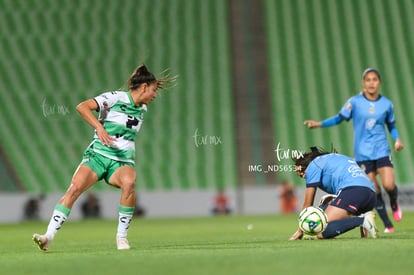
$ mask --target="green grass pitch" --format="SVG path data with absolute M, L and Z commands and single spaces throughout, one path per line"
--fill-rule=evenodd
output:
M 31 242 L 31 235 L 35 232 L 43 233 L 47 225 L 45 222 L 30 222 L 8 225 L 0 225 L 0 274 L 7 274 L 121 274 L 268 274 L 412 274 L 414 269 L 414 212 L 405 212 L 403 222 L 395 223 L 396 233 L 386 235 L 382 233 L 379 239 L 359 239 L 359 230 L 353 230 L 333 240 L 288 241 L 289 236 L 297 229 L 297 215 L 277 216 L 232 216 L 222 217 L 162 219 L 155 218 L 133 219 L 129 233 L 129 239 L 132 249 L 128 251 L 116 251 L 115 241 L 116 220 L 67 221 L 57 235 L 48 252 L 42 252 Z M 377 218 L 380 232 L 384 229 Z

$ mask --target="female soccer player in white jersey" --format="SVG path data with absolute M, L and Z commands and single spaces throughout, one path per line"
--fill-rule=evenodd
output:
M 41 250 L 47 250 L 56 233 L 69 216 L 72 207 L 80 195 L 99 180 L 103 179 L 111 185 L 121 189 L 118 226 L 116 237 L 117 246 L 118 250 L 125 250 L 130 248 L 127 238 L 128 229 L 133 215 L 136 202 L 135 188 L 136 174 L 134 167 L 135 161 L 135 139 L 143 122 L 144 115 L 147 111 L 147 105 L 155 99 L 158 89 L 163 88 L 163 84 L 175 78 L 169 78 L 157 79 L 144 64 L 136 68 L 127 83 L 129 91 L 117 91 L 107 92 L 93 98 L 80 103 L 76 108 L 83 119 L 95 129 L 95 134 L 91 143 L 86 149 L 81 162 L 74 174 L 69 187 L 64 195 L 56 205 L 45 234 L 33 234 L 33 240 Z M 99 111 L 99 118 L 95 117 L 92 111 Z
M 377 202 L 376 209 L 380 216 L 385 226 L 384 233 L 390 233 L 394 232 L 394 227 L 388 217 L 383 199 L 382 200 L 381 189 L 376 178 L 377 172 L 380 176 L 382 184 L 389 196 L 394 219 L 399 222 L 402 218 L 402 212 L 398 204 L 398 190 L 395 181 L 393 165 L 391 161 L 391 154 L 386 133 L 385 126 L 387 126 L 389 132 L 395 143 L 394 146 L 395 151 L 399 151 L 403 149 L 403 145 L 399 137 L 398 131 L 395 125 L 394 107 L 391 101 L 387 98 L 379 93 L 379 89 L 381 82 L 381 76 L 377 69 L 369 68 L 362 73 L 362 79 L 363 91 L 359 94 L 350 98 L 345 104 L 337 115 L 322 121 L 307 120 L 304 122 L 309 128 L 328 127 L 336 125 L 343 121 L 353 119 L 354 137 L 354 157 L 357 162 L 365 171 L 375 184 L 377 192 Z

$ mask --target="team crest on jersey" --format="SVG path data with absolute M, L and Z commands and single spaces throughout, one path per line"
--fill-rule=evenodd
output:
M 108 109 L 109 105 L 107 101 L 104 101 L 103 104 L 104 109 Z
M 352 109 L 352 104 L 350 103 L 348 103 L 346 107 L 346 110 L 347 108 L 350 112 Z
M 365 125 L 366 129 L 371 129 L 375 126 L 376 122 L 377 121 L 373 118 L 369 118 L 371 119 L 367 119 Z

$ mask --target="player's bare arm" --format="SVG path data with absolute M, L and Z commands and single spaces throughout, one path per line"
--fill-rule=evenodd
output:
M 108 135 L 108 134 L 101 123 L 98 120 L 95 116 L 92 111 L 97 110 L 98 110 L 99 107 L 95 100 L 91 99 L 81 102 L 76 108 L 76 110 L 80 113 L 81 117 L 93 127 L 96 129 L 96 133 L 99 138 L 103 144 L 108 146 L 111 145 L 115 138 Z

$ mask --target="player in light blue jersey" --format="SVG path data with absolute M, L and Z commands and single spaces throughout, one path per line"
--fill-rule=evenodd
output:
M 92 142 L 86 149 L 81 162 L 73 175 L 71 182 L 65 194 L 56 205 L 46 231 L 44 235 L 34 233 L 33 240 L 40 249 L 46 251 L 49 247 L 57 232 L 68 217 L 75 202 L 81 194 L 102 178 L 109 184 L 120 189 L 121 193 L 118 211 L 118 225 L 116 240 L 118 250 L 126 250 L 130 248 L 127 238 L 128 229 L 133 216 L 136 203 L 136 193 L 135 188 L 136 174 L 134 166 L 135 161 L 135 140 L 143 122 L 144 115 L 147 111 L 147 106 L 156 98 L 158 89 L 165 88 L 164 83 L 175 80 L 175 78 L 166 78 L 157 79 L 143 63 L 134 70 L 127 83 L 128 91 L 119 91 L 107 92 L 82 102 L 76 108 L 83 119 L 95 129 L 95 134 Z M 99 118 L 95 117 L 93 111 L 99 111 Z
M 328 193 L 336 196 L 326 207 L 325 212 L 328 218 L 328 225 L 322 233 L 317 236 L 321 239 L 330 239 L 357 227 L 363 227 L 363 237 L 378 238 L 378 233 L 375 222 L 375 213 L 371 210 L 375 207 L 376 201 L 376 196 L 374 183 L 369 178 L 366 173 L 362 170 L 352 158 L 335 153 L 331 153 L 325 152 L 313 146 L 312 151 L 307 153 L 300 157 L 294 159 L 297 174 L 306 180 L 306 191 L 302 209 L 313 205 L 317 189 L 318 188 Z M 304 234 L 299 228 L 291 237 L 290 240 L 297 240 L 302 238 Z
M 381 179 L 382 185 L 389 196 L 394 219 L 399 222 L 402 218 L 402 212 L 398 204 L 398 191 L 395 181 L 393 165 L 391 161 L 391 153 L 387 138 L 386 127 L 395 142 L 394 147 L 395 151 L 399 151 L 403 149 L 403 145 L 399 137 L 398 131 L 395 125 L 395 121 L 394 108 L 392 102 L 384 96 L 379 94 L 379 89 L 381 82 L 381 77 L 379 71 L 369 68 L 363 72 L 362 79 L 363 91 L 359 94 L 350 98 L 344 105 L 338 114 L 320 122 L 306 119 L 305 123 L 309 128 L 328 127 L 336 125 L 340 123 L 344 120 L 348 121 L 353 118 L 354 138 L 354 158 L 375 184 L 377 193 L 377 202 L 376 209 L 384 223 L 385 233 L 390 233 L 394 232 L 394 227 L 387 214 L 386 209 L 381 193 L 381 188 L 377 180 L 377 174 L 379 174 Z

